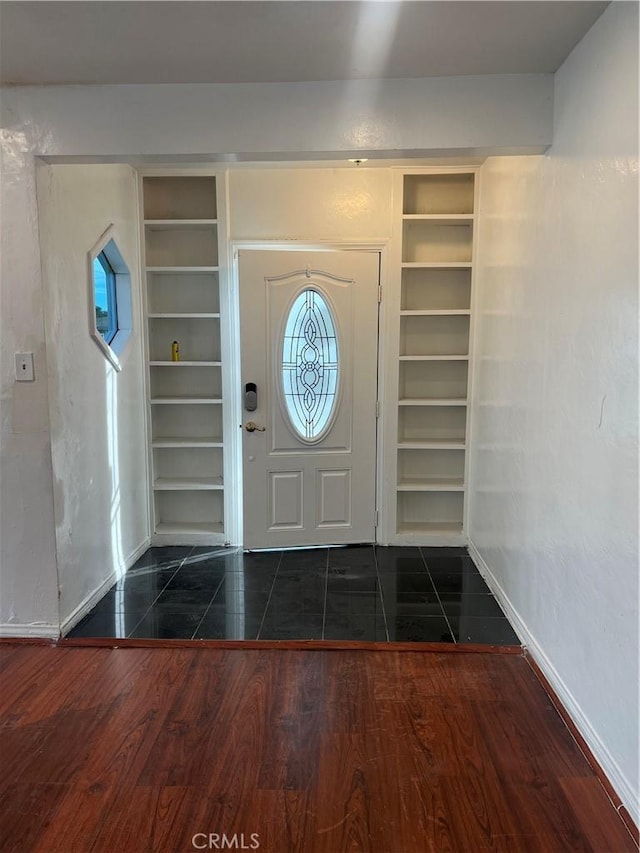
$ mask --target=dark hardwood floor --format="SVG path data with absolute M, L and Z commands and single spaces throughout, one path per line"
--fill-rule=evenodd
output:
M 95 648 L 0 644 L 0 760 L 0 849 L 5 853 L 130 853 L 252 849 L 270 853 L 339 853 L 349 851 L 392 853 L 509 851 L 621 853 L 638 849 L 623 822 L 523 656 L 382 651 L 188 648 Z

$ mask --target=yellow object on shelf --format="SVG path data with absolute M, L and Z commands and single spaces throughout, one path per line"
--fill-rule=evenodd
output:
M 177 362 L 180 361 L 180 350 L 178 341 L 173 341 L 171 348 L 171 357 L 173 362 Z

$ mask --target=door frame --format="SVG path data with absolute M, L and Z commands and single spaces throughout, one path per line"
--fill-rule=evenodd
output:
M 231 482 L 225 483 L 225 527 L 230 544 L 243 546 L 243 498 L 242 435 L 241 428 L 243 416 L 241 385 L 240 301 L 238 251 L 245 250 L 303 252 L 341 251 L 376 252 L 380 257 L 379 280 L 382 296 L 378 318 L 378 353 L 377 357 L 379 413 L 376 440 L 376 500 L 378 515 L 378 524 L 376 528 L 376 542 L 384 541 L 385 520 L 390 516 L 388 510 L 389 490 L 384 490 L 388 465 L 386 449 L 389 445 L 387 419 L 384 415 L 389 406 L 386 395 L 389 382 L 387 365 L 396 363 L 389 346 L 395 339 L 389 328 L 391 318 L 389 308 L 393 300 L 387 299 L 390 291 L 388 276 L 390 240 L 373 239 L 360 241 L 298 241 L 230 240 L 230 267 L 227 279 L 227 352 L 223 352 L 223 364 L 228 365 L 227 384 L 229 399 L 225 409 L 225 454 L 229 454 L 231 465 L 225 469 L 233 472 Z

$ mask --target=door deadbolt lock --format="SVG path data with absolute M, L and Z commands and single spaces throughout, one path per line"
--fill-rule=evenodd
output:
M 254 421 L 250 421 L 245 424 L 245 431 L 250 432 L 258 431 L 262 432 L 267 429 L 263 426 L 258 426 Z
M 256 410 L 257 406 L 257 387 L 255 383 L 248 383 L 245 385 L 244 400 L 244 407 L 246 411 L 251 412 Z

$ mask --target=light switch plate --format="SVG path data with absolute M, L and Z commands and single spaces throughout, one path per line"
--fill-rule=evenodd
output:
M 25 353 L 15 353 L 15 369 L 16 381 L 22 381 L 29 382 L 34 381 L 35 377 L 34 370 L 34 361 L 32 352 Z

